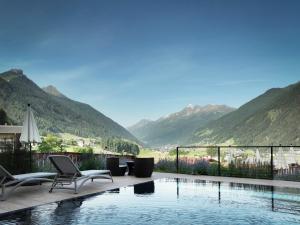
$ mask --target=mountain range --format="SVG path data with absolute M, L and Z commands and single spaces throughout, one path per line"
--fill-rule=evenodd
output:
M 128 128 L 129 131 L 144 143 L 149 146 L 154 147 L 159 147 L 169 145 L 175 145 L 188 144 L 188 142 L 193 135 L 196 130 L 205 126 L 209 122 L 217 119 L 228 113 L 233 111 L 235 109 L 225 105 L 211 105 L 201 106 L 197 105 L 195 106 L 189 105 L 180 111 L 160 118 L 160 119 L 154 121 L 148 120 L 142 120 L 134 125 Z
M 161 118 L 155 121 L 147 120 L 142 120 L 136 124 L 128 128 L 130 132 L 151 147 L 160 147 L 170 145 L 211 145 L 216 144 L 239 145 L 291 145 L 300 145 L 300 82 L 298 82 L 283 88 L 273 88 L 243 105 L 237 109 L 222 105 L 189 106 L 180 111 Z
M 300 82 L 282 88 L 274 88 L 269 90 L 245 104 L 238 109 L 216 120 L 209 123 L 204 127 L 198 129 L 188 143 L 215 144 L 225 143 L 229 144 L 254 145 L 280 145 L 278 144 L 286 145 L 300 145 Z
M 84 137 L 102 137 L 100 138 L 116 137 L 137 142 L 139 141 L 129 132 L 123 127 L 87 104 L 81 103 L 68 98 L 62 94 L 53 86 L 49 86 L 43 89 L 37 85 L 25 75 L 24 75 L 22 70 L 17 69 L 13 69 L 0 74 L 0 108 L 4 109 L 11 120 L 18 124 L 22 123 L 23 117 L 28 103 L 30 103 L 35 115 L 38 127 L 41 132 L 68 133 Z
M 103 138 L 116 137 L 133 141 L 139 143 L 143 142 L 146 146 L 155 147 L 196 144 L 265 145 L 277 144 L 290 145 L 300 145 L 300 82 L 281 88 L 273 88 L 236 109 L 225 105 L 188 106 L 178 112 L 173 113 L 155 120 L 142 120 L 127 130 L 89 105 L 72 100 L 61 93 L 53 86 L 41 88 L 32 81 L 18 69 L 13 69 L 0 74 L 0 118 L 3 123 L 10 123 L 21 124 L 27 104 L 31 104 L 41 133 L 51 132 L 56 133 L 68 133 L 84 137 L 99 137 Z

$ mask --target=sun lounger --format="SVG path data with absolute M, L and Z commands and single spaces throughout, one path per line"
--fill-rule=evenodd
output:
M 80 171 L 70 158 L 68 156 L 60 155 L 52 155 L 48 157 L 51 162 L 54 166 L 58 172 L 49 191 L 51 193 L 53 189 L 69 189 L 74 190 L 75 194 L 78 193 L 79 189 L 83 186 L 83 184 L 89 180 L 100 179 L 110 179 L 113 183 L 113 179 L 109 170 L 92 170 Z M 63 185 L 69 185 L 73 184 L 74 182 L 74 188 L 70 187 L 66 187 Z M 81 182 L 78 186 L 78 181 L 82 181 Z
M 49 178 L 56 176 L 56 173 L 40 172 L 23 174 L 15 175 L 11 175 L 5 168 L 0 165 L 0 185 L 2 190 L 0 200 L 4 201 L 5 200 L 7 199 L 9 195 L 11 195 L 14 190 L 19 187 L 25 184 L 33 183 L 35 182 L 52 181 L 54 180 Z M 11 188 L 7 189 L 5 189 L 9 186 Z

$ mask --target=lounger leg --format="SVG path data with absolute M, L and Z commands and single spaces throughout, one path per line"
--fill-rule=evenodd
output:
M 49 191 L 49 193 L 52 193 L 53 190 L 57 184 L 57 177 L 55 177 L 53 182 Z
M 75 189 L 75 194 L 79 193 L 77 191 L 77 181 L 75 179 L 74 183 Z
M 112 184 L 113 182 L 113 178 L 111 172 L 109 172 L 109 174 L 111 178 Z
M 53 182 L 49 191 L 49 193 L 52 193 L 53 189 L 55 186 L 55 184 Z
M 1 197 L 1 201 L 4 201 L 6 196 L 5 195 L 5 185 L 2 185 L 1 189 L 2 189 Z

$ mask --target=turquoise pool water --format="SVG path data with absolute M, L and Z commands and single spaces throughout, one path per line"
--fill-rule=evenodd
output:
M 69 225 L 74 224 L 87 225 L 106 224 L 115 225 L 120 224 L 124 225 L 139 224 L 159 225 L 170 224 L 226 224 L 230 225 L 239 224 L 270 224 L 274 225 L 291 224 L 300 224 L 300 189 L 285 188 L 229 183 L 211 182 L 199 180 L 171 179 L 164 179 L 133 186 L 131 186 L 109 191 L 93 196 L 44 205 L 12 214 L 0 216 L 0 224 L 58 224 Z

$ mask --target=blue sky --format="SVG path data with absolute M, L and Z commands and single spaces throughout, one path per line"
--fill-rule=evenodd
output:
M 166 114 L 177 111 L 189 104 L 227 104 L 236 108 L 272 87 L 282 87 L 300 80 L 300 1 L 232 1 L 214 0 L 178 1 L 174 0 L 104 1 L 99 0 L 75 1 L 32 1 L 0 0 L 0 72 L 13 68 L 20 68 L 40 86 L 53 85 L 70 98 L 87 103 L 126 127 L 143 118 L 155 119 Z

